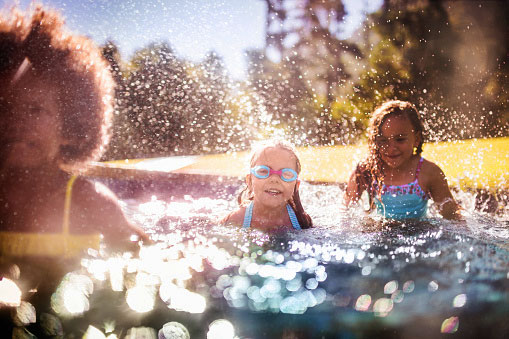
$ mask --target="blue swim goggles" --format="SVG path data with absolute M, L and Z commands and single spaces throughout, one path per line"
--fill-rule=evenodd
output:
M 290 168 L 284 168 L 280 170 L 273 170 L 269 167 L 264 165 L 260 165 L 254 167 L 249 170 L 255 177 L 260 179 L 264 179 L 268 178 L 272 174 L 278 174 L 282 180 L 286 182 L 290 182 L 294 181 L 299 177 L 296 171 Z

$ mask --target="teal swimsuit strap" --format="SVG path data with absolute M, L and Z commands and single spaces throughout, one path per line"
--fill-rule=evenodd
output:
M 251 224 L 252 214 L 253 206 L 253 202 L 251 202 L 246 208 L 245 214 L 243 222 L 242 228 L 249 228 Z
M 253 202 L 251 202 L 246 208 L 246 210 L 243 222 L 242 228 L 249 228 L 251 224 L 253 207 Z M 286 207 L 290 220 L 294 229 L 299 230 L 301 230 L 301 228 L 295 213 L 289 204 L 287 204 Z
M 415 176 L 415 180 L 418 180 L 421 168 L 424 160 L 423 157 L 421 157 L 418 163 Z
M 294 211 L 288 203 L 286 206 L 289 216 L 291 222 L 294 229 L 299 230 L 301 230 L 301 228 L 297 218 Z

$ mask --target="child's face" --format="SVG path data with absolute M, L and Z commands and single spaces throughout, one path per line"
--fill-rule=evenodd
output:
M 417 147 L 420 141 L 420 137 L 414 130 L 410 120 L 407 116 L 401 115 L 394 116 L 390 116 L 386 118 L 380 129 L 381 133 L 377 136 L 375 141 L 377 145 L 379 153 L 384 163 L 391 168 L 397 168 L 406 164 L 406 162 L 410 160 L 413 154 L 414 147 Z
M 278 174 L 271 174 L 267 179 L 260 179 L 251 174 L 247 176 L 247 183 L 254 194 L 254 200 L 256 205 L 260 204 L 269 207 L 277 207 L 286 204 L 291 198 L 298 182 L 297 180 L 290 182 L 284 182 Z M 297 161 L 294 155 L 286 149 L 270 147 L 264 150 L 260 153 L 253 166 L 263 165 L 267 166 L 276 171 L 285 168 L 290 168 L 297 171 Z
M 2 149 L 1 154 L 2 167 L 15 168 L 31 168 L 48 165 L 55 166 L 55 162 L 61 144 L 60 129 L 60 121 L 58 115 L 58 100 L 57 93 L 52 85 L 35 77 L 28 71 L 13 87 L 9 92 L 9 99 L 12 104 L 10 110 L 0 124 Z

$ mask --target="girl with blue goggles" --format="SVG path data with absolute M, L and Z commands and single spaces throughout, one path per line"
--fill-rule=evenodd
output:
M 250 168 L 246 178 L 246 186 L 238 196 L 239 208 L 223 218 L 221 224 L 230 224 L 240 226 L 244 228 L 254 228 L 271 232 L 286 229 L 290 227 L 296 230 L 313 227 L 311 218 L 304 210 L 300 200 L 298 175 L 301 165 L 293 147 L 285 142 L 279 141 L 269 141 L 260 146 L 253 154 L 250 161 Z M 272 168 L 280 168 L 278 171 Z M 277 175 L 278 179 L 271 175 Z

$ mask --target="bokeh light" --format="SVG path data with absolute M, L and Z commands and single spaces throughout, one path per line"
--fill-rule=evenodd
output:
M 227 320 L 223 319 L 219 319 L 214 321 L 209 325 L 209 329 L 207 333 L 207 339 L 233 339 L 235 336 L 235 329 L 232 323 Z
M 11 306 L 17 307 L 20 306 L 21 300 L 21 291 L 15 282 L 5 277 L 0 280 L 0 305 Z
M 448 318 L 443 321 L 441 327 L 441 333 L 456 333 L 459 328 L 459 318 L 454 316 L 449 318 Z
M 465 305 L 467 301 L 467 297 L 466 294 L 460 294 L 456 296 L 453 301 L 453 307 L 459 308 L 464 306 Z
M 376 316 L 380 317 L 384 317 L 388 315 L 389 313 L 393 308 L 393 302 L 391 299 L 385 298 L 381 298 L 377 300 L 376 300 L 374 304 L 373 305 L 373 311 L 375 315 Z
M 358 297 L 355 305 L 355 309 L 363 312 L 368 311 L 369 308 L 371 304 L 371 296 L 369 295 L 362 295 Z
M 59 315 L 67 317 L 74 317 L 80 315 L 89 310 L 90 307 L 88 298 L 93 293 L 94 289 L 92 280 L 86 275 L 72 273 L 68 273 L 64 277 L 56 290 L 51 297 L 51 307 Z
M 412 280 L 408 281 L 406 281 L 403 285 L 403 289 L 402 289 L 404 293 L 410 293 L 414 291 L 415 285 L 414 281 Z
M 190 339 L 190 335 L 188 329 L 182 324 L 178 322 L 169 322 L 163 325 L 163 327 L 159 330 L 158 335 L 158 339 Z
M 168 282 L 164 283 L 160 286 L 159 294 L 162 300 L 166 303 L 168 307 L 178 311 L 184 311 L 190 313 L 202 313 L 205 311 L 207 303 L 205 297 L 204 297 L 198 293 L 192 292 L 184 288 Z
M 136 286 L 127 290 L 126 295 L 126 301 L 129 307 L 133 310 L 140 313 L 144 313 L 152 310 L 154 306 L 155 302 L 155 298 L 154 294 L 155 294 L 152 287 L 144 286 Z
M 384 294 L 391 294 L 395 292 L 397 290 L 398 286 L 398 282 L 394 280 L 385 284 L 384 289 Z
M 435 281 L 431 281 L 430 283 L 429 281 L 428 287 L 428 291 L 433 292 L 437 291 L 439 287 L 438 283 Z

